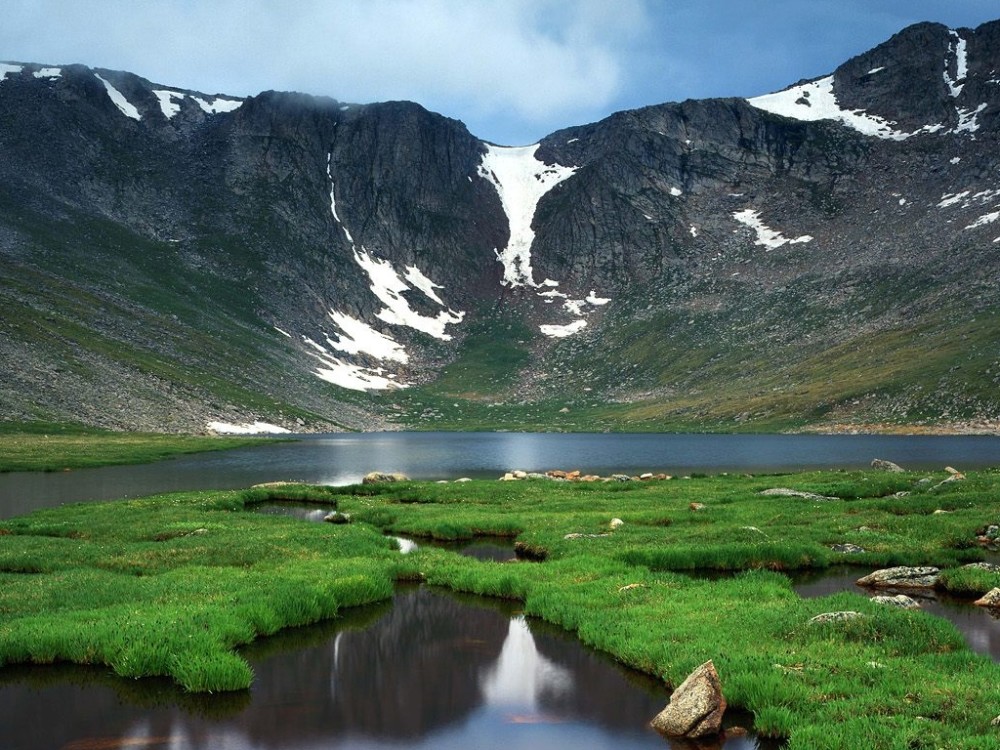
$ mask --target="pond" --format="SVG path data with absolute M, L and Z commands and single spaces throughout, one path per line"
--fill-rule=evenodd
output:
M 496 478 L 509 470 L 577 469 L 594 474 L 661 472 L 676 475 L 730 471 L 769 472 L 824 468 L 866 468 L 874 457 L 883 458 L 913 469 L 941 469 L 948 464 L 962 470 L 1000 465 L 1000 438 L 989 436 L 743 435 L 492 433 L 367 433 L 302 436 L 297 442 L 269 444 L 238 450 L 199 454 L 147 465 L 109 467 L 57 473 L 0 473 L 0 519 L 22 514 L 37 508 L 84 500 L 106 500 L 183 490 L 240 488 L 263 482 L 289 480 L 338 485 L 358 482 L 368 471 L 401 471 L 415 479 Z
M 291 630 L 254 644 L 243 652 L 255 669 L 256 680 L 250 692 L 215 696 L 186 695 L 160 680 L 117 680 L 104 670 L 75 667 L 6 667 L 0 671 L 0 716 L 4 750 L 113 750 L 117 748 L 160 748 L 172 750 L 293 750 L 346 748 L 372 750 L 407 748 L 517 750 L 688 748 L 684 743 L 670 743 L 646 726 L 669 699 L 661 683 L 620 667 L 561 632 L 521 616 L 510 604 L 450 595 L 423 587 L 400 588 L 392 603 L 350 611 L 344 618 L 318 626 Z M 698 745 L 701 750 L 746 750 L 779 747 L 732 730 L 725 742 Z M 749 716 L 727 716 L 727 724 L 749 722 Z
M 990 656 L 995 661 L 1000 661 L 1000 622 L 995 611 L 973 605 L 972 600 L 955 597 L 932 589 L 900 589 L 878 590 L 862 588 L 855 584 L 858 579 L 872 572 L 872 568 L 845 566 L 835 566 L 824 570 L 799 572 L 791 575 L 793 589 L 801 596 L 807 598 L 825 596 L 847 591 L 868 596 L 903 593 L 917 601 L 921 611 L 949 620 L 961 632 L 970 648 L 976 652 Z

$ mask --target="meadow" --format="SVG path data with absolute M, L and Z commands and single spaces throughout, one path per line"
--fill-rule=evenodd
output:
M 526 614 L 556 625 L 631 667 L 676 686 L 696 665 L 713 658 L 730 705 L 752 711 L 759 735 L 786 738 L 792 750 L 999 747 L 1000 737 L 991 722 L 1000 711 L 1000 666 L 970 650 L 950 622 L 872 602 L 862 591 L 803 600 L 781 571 L 854 563 L 861 572 L 888 565 L 934 565 L 944 569 L 943 586 L 968 597 L 1000 585 L 1000 574 L 961 567 L 985 556 L 975 537 L 984 527 L 1000 522 L 1000 472 L 991 469 L 949 482 L 947 473 L 823 472 L 764 476 L 726 475 L 655 481 L 575 483 L 546 480 L 433 483 L 401 482 L 343 487 L 271 486 L 238 491 L 182 493 L 124 501 L 63 506 L 0 522 L 0 665 L 66 662 L 105 665 L 122 677 L 167 676 L 192 692 L 246 691 L 254 677 L 238 647 L 284 628 L 333 618 L 349 607 L 388 599 L 399 580 L 520 602 Z M 404 556 L 387 533 L 448 540 L 506 535 L 539 562 L 487 563 L 427 545 Z M 276 501 L 309 502 L 350 515 L 350 524 L 322 524 L 253 512 L 257 504 Z M 863 617 L 824 624 L 809 623 L 818 613 L 858 611 Z M 825 499 L 761 495 L 774 487 L 812 493 Z M 847 542 L 866 550 L 848 556 L 831 548 Z

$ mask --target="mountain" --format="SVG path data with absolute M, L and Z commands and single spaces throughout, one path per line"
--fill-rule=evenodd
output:
M 71 421 L 112 428 L 191 431 L 262 422 L 293 430 L 425 428 L 630 429 L 997 429 L 1000 425 L 1000 325 L 996 291 L 1000 266 L 1000 21 L 971 30 L 926 23 L 910 27 L 824 76 L 763 97 L 659 104 L 558 131 L 532 146 L 512 148 L 482 142 L 459 123 L 406 101 L 361 105 L 291 93 L 268 92 L 244 99 L 159 85 L 129 73 L 76 66 L 0 63 L 0 357 L 0 420 Z

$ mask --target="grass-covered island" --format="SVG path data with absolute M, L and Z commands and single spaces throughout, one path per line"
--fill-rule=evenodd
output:
M 0 522 L 0 664 L 64 662 L 107 665 L 124 678 L 166 674 L 191 691 L 243 691 L 254 675 L 235 647 L 283 628 L 336 616 L 341 609 L 390 597 L 395 581 L 416 580 L 459 591 L 520 600 L 526 613 L 559 625 L 629 665 L 676 685 L 698 664 L 714 659 L 729 704 L 753 711 L 759 734 L 788 738 L 793 750 L 881 748 L 983 748 L 1000 746 L 1000 730 L 990 723 L 1000 712 L 1000 665 L 969 650 L 952 624 L 921 612 L 885 606 L 858 592 L 803 600 L 779 571 L 853 561 L 861 566 L 934 565 L 943 569 L 939 584 L 967 596 L 1000 586 L 1000 573 L 960 566 L 984 557 L 975 537 L 985 526 L 1000 523 L 1000 471 L 975 472 L 962 480 L 942 482 L 949 474 L 864 471 L 586 483 L 548 481 L 433 483 L 397 482 L 328 489 L 293 485 L 239 491 L 182 493 L 121 502 L 72 505 Z M 451 539 L 487 535 L 517 536 L 520 548 L 542 562 L 488 563 L 425 545 L 413 554 L 401 555 L 386 532 Z M 276 499 L 321 502 L 350 516 L 350 524 L 318 524 L 251 512 L 255 504 Z M 810 623 L 817 614 L 850 610 L 863 616 L 824 624 Z M 784 487 L 822 497 L 763 495 L 761 491 Z M 848 542 L 866 550 L 846 555 L 831 548 Z M 735 575 L 705 576 L 704 570 L 734 571 Z
M 186 454 L 244 447 L 274 440 L 273 438 L 114 432 L 77 425 L 35 422 L 0 423 L 0 472 L 27 471 L 57 471 L 113 465 L 148 463 Z

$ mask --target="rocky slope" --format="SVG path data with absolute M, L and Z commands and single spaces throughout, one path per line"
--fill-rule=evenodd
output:
M 1000 21 L 971 30 L 921 23 L 842 65 L 829 76 L 755 99 L 706 100 L 656 105 L 554 133 L 533 147 L 503 148 L 477 140 L 463 125 L 407 102 L 360 105 L 272 91 L 245 100 L 160 86 L 128 73 L 22 63 L 0 63 L 0 354 L 8 364 L 0 378 L 0 420 L 71 420 L 125 429 L 202 430 L 210 422 L 269 422 L 292 430 L 406 426 L 655 429 L 766 429 L 835 424 L 997 424 L 1000 363 L 996 289 L 1000 243 Z

